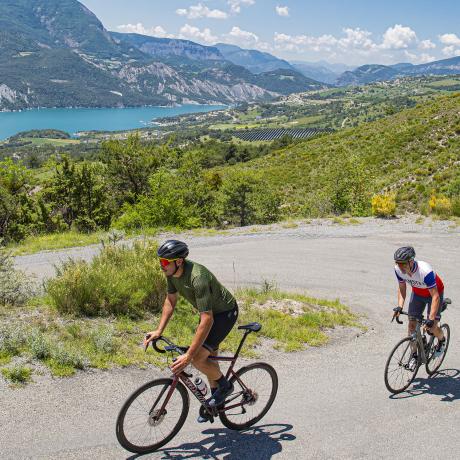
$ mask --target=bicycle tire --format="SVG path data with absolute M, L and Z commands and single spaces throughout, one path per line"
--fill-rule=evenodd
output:
M 449 346 L 450 338 L 450 328 L 448 324 L 443 324 L 440 326 L 442 330 L 443 328 L 444 335 L 446 338 L 446 342 L 444 352 L 440 358 L 441 359 L 434 358 L 434 339 L 429 351 L 430 354 L 425 365 L 426 370 L 427 374 L 431 376 L 436 373 L 442 364 L 446 355 Z M 433 367 L 429 366 L 434 363 Z
M 410 337 L 406 337 L 401 340 L 395 345 L 388 358 L 385 367 L 384 377 L 385 385 L 389 392 L 396 394 L 403 392 L 408 388 L 415 378 L 421 363 L 420 362 L 420 356 L 421 356 L 418 344 L 417 345 L 417 350 L 418 358 L 415 369 L 412 371 L 407 368 L 412 353 L 410 343 L 414 340 Z M 407 377 L 401 378 L 402 385 L 397 387 L 392 383 L 390 383 L 390 376 L 398 369 L 402 372 L 406 371 Z M 400 348 L 399 353 L 403 353 L 400 357 L 396 357 L 397 366 L 395 370 L 390 370 L 390 366 L 395 355 Z M 405 355 L 409 350 L 409 356 Z
M 173 380 L 169 378 L 163 378 L 148 382 L 133 392 L 124 403 L 118 415 L 116 423 L 116 435 L 120 445 L 130 452 L 141 454 L 153 452 L 167 443 L 180 431 L 187 417 L 190 403 L 186 387 L 179 381 L 168 403 L 165 416 L 159 421 L 157 426 L 160 426 L 164 421 L 168 413 L 168 409 L 172 403 L 174 403 L 173 399 L 177 394 L 183 404 L 177 421 L 169 432 L 161 439 L 157 439 L 154 433 L 155 442 L 150 444 L 138 444 L 140 440 L 127 439 L 132 437 L 131 434 L 127 435 L 126 417 L 134 402 L 137 401 L 138 420 L 141 420 L 140 424 L 133 426 L 138 426 L 145 431 L 146 427 L 149 432 L 149 440 L 151 437 L 153 428 L 150 413 L 152 408 L 148 409 L 152 403 L 152 399 L 157 401 L 157 408 L 164 396 L 168 394 L 168 387 L 172 384 Z M 146 392 L 155 387 L 163 387 L 163 389 L 158 389 L 160 396 L 149 399 L 144 407 L 141 406 L 141 396 L 146 397 Z M 143 419 L 146 425 L 141 424 Z M 157 390 L 154 388 L 154 395 Z M 139 430 L 136 428 L 136 435 Z M 142 409 L 139 413 L 139 407 Z M 134 408 L 132 412 L 136 411 Z
M 242 430 L 248 428 L 258 422 L 268 411 L 271 407 L 277 394 L 278 386 L 278 377 L 274 368 L 268 364 L 260 362 L 251 364 L 238 370 L 236 374 L 250 390 L 255 391 L 257 399 L 254 402 L 250 401 L 242 407 L 247 411 L 247 408 L 256 406 L 262 394 L 255 389 L 253 384 L 248 383 L 248 374 L 251 373 L 251 380 L 255 379 L 259 386 L 265 380 L 271 382 L 266 386 L 269 386 L 268 393 L 264 396 L 268 396 L 266 403 L 260 408 L 260 412 L 255 416 L 242 422 L 237 422 L 229 418 L 236 414 L 228 413 L 228 411 L 223 411 L 219 412 L 219 417 L 224 426 L 232 430 Z M 234 384 L 235 390 L 241 392 L 241 398 L 248 397 L 235 375 L 229 380 Z M 260 371 L 267 375 L 264 377 L 260 377 Z M 229 411 L 237 410 L 240 408 L 234 408 Z M 240 416 L 248 412 L 241 412 Z M 235 401 L 239 401 L 238 397 Z M 233 397 L 230 394 L 230 399 Z M 244 376 L 246 373 L 246 379 Z

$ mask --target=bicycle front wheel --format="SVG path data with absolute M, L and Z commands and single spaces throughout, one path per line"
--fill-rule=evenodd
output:
M 238 404 L 242 405 L 219 412 L 220 419 L 224 426 L 233 430 L 240 430 L 248 428 L 258 422 L 268 411 L 272 405 L 276 396 L 278 388 L 278 378 L 275 369 L 267 363 L 254 363 L 238 370 L 234 376 L 230 379 L 234 386 L 234 393 L 228 397 L 227 406 Z
M 434 338 L 431 342 L 431 346 L 428 355 L 426 365 L 426 371 L 430 376 L 437 372 L 441 365 L 444 360 L 449 345 L 450 337 L 450 329 L 447 323 L 441 326 L 446 342 L 445 343 L 444 349 L 440 355 L 436 355 L 436 348 L 438 344 L 438 339 Z
M 141 454 L 152 452 L 169 442 L 179 431 L 185 422 L 189 408 L 189 398 L 186 389 L 180 381 L 172 391 L 172 379 L 164 378 L 149 382 L 138 389 L 126 400 L 119 413 L 116 424 L 116 433 L 119 443 L 128 451 Z M 162 411 L 163 405 L 169 396 L 167 403 Z
M 393 394 L 397 394 L 402 392 L 407 389 L 414 380 L 420 366 L 420 354 L 418 348 L 414 348 L 417 352 L 417 358 L 412 357 L 413 353 L 413 339 L 410 337 L 406 337 L 398 342 L 390 354 L 386 363 L 384 376 L 386 388 Z

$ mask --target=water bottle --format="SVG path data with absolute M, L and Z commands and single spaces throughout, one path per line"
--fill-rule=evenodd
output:
M 206 383 L 199 377 L 198 376 L 195 380 L 195 385 L 202 395 L 204 396 L 207 394 L 208 390 Z
M 422 336 L 423 345 L 425 350 L 427 350 L 427 339 L 424 333 Z

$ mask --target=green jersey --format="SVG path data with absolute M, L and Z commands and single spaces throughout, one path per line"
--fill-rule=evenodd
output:
M 236 306 L 236 301 L 232 294 L 226 289 L 206 267 L 190 260 L 185 260 L 183 274 L 179 277 L 171 276 L 167 278 L 167 293 L 172 294 L 178 292 L 200 312 L 211 311 L 215 314 L 230 310 Z

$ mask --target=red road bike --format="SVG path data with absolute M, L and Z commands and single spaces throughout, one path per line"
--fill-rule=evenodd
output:
M 258 332 L 262 328 L 258 322 L 237 327 L 245 332 L 234 356 L 210 356 L 209 359 L 231 363 L 225 375 L 234 385 L 234 391 L 227 398 L 223 405 L 216 407 L 210 407 L 205 397 L 191 379 L 192 375 L 184 371 L 178 375 L 154 380 L 145 384 L 131 394 L 120 410 L 116 424 L 116 433 L 119 443 L 128 451 L 140 454 L 153 452 L 172 440 L 182 427 L 188 415 L 190 403 L 187 388 L 200 402 L 200 414 L 206 416 L 212 423 L 217 416 L 227 428 L 234 430 L 243 430 L 257 423 L 268 411 L 272 405 L 276 396 L 278 387 L 278 377 L 273 367 L 266 363 L 260 362 L 250 364 L 234 371 L 234 366 L 247 336 L 252 332 Z M 158 353 L 170 352 L 173 356 L 187 352 L 187 347 L 178 346 L 165 337 L 160 337 L 150 343 Z M 158 346 L 160 342 L 166 343 L 163 349 Z

